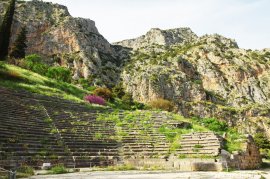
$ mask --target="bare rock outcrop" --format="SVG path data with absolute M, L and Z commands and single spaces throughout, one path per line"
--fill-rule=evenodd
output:
M 22 26 L 26 26 L 27 30 L 27 54 L 31 54 L 35 53 L 43 56 L 49 64 L 65 66 L 73 70 L 73 79 L 85 78 L 86 79 L 90 78 L 94 79 L 93 84 L 99 83 L 104 84 L 113 84 L 118 79 L 118 75 L 115 73 L 118 69 L 116 65 L 117 55 L 111 45 L 98 31 L 95 25 L 95 22 L 89 19 L 77 18 L 72 17 L 69 13 L 67 7 L 57 4 L 56 4 L 34 0 L 35 1 L 17 1 L 14 19 L 12 28 L 11 47 Z M 5 2 L 0 2 L 0 14 L 4 14 L 4 9 L 8 4 Z M 105 74 L 109 71 L 104 68 L 106 66 L 110 68 L 110 73 L 113 73 L 111 79 Z
M 270 54 L 269 49 L 257 50 L 253 50 L 240 49 L 234 39 L 226 38 L 220 35 L 214 34 L 195 38 L 192 42 L 174 43 L 164 45 L 153 43 L 148 41 L 149 45 L 143 48 L 139 48 L 134 42 L 140 39 L 121 42 L 124 46 L 126 42 L 130 42 L 130 47 L 133 48 L 131 57 L 125 66 L 121 75 L 125 89 L 132 94 L 135 99 L 142 102 L 147 103 L 157 98 L 164 98 L 173 101 L 179 108 L 179 112 L 185 116 L 212 117 L 227 121 L 230 126 L 239 126 L 239 130 L 243 129 L 240 121 L 251 121 L 255 118 L 270 118 Z M 253 133 L 257 130 L 268 131 L 262 125 L 258 126 L 253 130 L 245 130 Z
M 137 49 L 147 46 L 152 45 L 157 45 L 168 46 L 172 45 L 181 44 L 185 42 L 189 42 L 194 40 L 198 38 L 196 34 L 192 32 L 190 28 L 179 28 L 166 30 L 162 30 L 158 28 L 151 28 L 146 34 L 134 39 L 126 40 L 122 40 L 124 41 L 114 43 L 114 44 L 119 45 L 130 48 Z

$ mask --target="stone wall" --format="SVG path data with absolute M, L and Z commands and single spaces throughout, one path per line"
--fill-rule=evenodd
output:
M 244 170 L 247 169 L 256 169 L 260 167 L 262 163 L 262 158 L 260 154 L 259 148 L 255 145 L 253 138 L 249 135 L 248 134 L 246 143 L 244 143 L 242 147 L 244 151 L 240 152 L 234 152 L 231 154 L 224 150 L 221 151 L 221 158 L 220 162 L 222 162 L 224 167 L 226 168 L 229 167 L 231 168 Z
M 159 159 L 126 159 L 124 162 L 125 164 L 135 166 L 139 168 L 157 168 L 169 170 L 188 171 L 222 171 L 223 169 L 222 163 L 218 162 L 214 159 L 210 159 L 192 158 L 188 158 L 186 159 L 177 159 L 173 160 Z

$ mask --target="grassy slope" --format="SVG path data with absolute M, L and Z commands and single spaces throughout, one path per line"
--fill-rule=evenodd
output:
M 40 94 L 50 96 L 55 96 L 61 98 L 79 102 L 82 102 L 85 95 L 90 93 L 89 91 L 82 89 L 79 88 L 74 85 L 62 82 L 57 81 L 40 75 L 36 73 L 23 69 L 19 67 L 7 64 L 0 62 L 0 86 L 15 89 L 21 89 Z

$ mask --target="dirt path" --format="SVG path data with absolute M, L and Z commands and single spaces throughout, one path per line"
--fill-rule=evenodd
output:
M 29 177 L 32 179 L 257 179 L 268 178 L 270 179 L 270 171 L 261 171 L 255 170 L 257 171 L 246 171 L 224 172 L 162 172 L 154 171 L 156 172 L 138 171 L 115 171 L 93 172 L 87 172 L 73 173 L 58 175 L 44 175 Z

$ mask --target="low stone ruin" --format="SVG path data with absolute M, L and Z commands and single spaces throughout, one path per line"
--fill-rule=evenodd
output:
M 245 143 L 243 143 L 242 147 L 243 151 L 241 152 L 236 151 L 231 154 L 228 152 L 224 150 L 221 151 L 220 156 L 221 156 L 220 161 L 223 165 L 224 168 L 230 167 L 231 168 L 242 170 L 249 169 L 257 169 L 261 166 L 262 162 L 262 158 L 260 154 L 259 148 L 256 146 L 252 137 L 253 136 L 247 135 L 247 138 Z
M 187 158 L 180 159 L 175 156 L 171 156 L 167 159 L 155 159 L 151 158 L 137 159 L 129 159 L 124 161 L 128 164 L 140 167 L 148 167 L 155 166 L 164 169 L 176 170 L 185 171 L 225 171 L 232 168 L 241 170 L 250 169 L 256 169 L 260 167 L 262 160 L 259 149 L 255 144 L 252 136 L 248 135 L 246 141 L 242 146 L 242 152 L 233 152 L 232 154 L 223 149 L 224 147 L 225 139 L 220 136 L 215 134 L 212 132 L 202 132 L 196 133 L 186 134 L 182 136 L 181 144 L 182 148 L 177 151 L 177 154 L 184 154 Z

